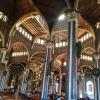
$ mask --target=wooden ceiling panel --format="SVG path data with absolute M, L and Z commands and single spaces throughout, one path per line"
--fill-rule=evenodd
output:
M 18 52 L 23 51 L 27 51 L 25 47 L 19 43 L 17 43 L 13 45 L 12 48 L 13 52 L 17 52 L 20 51 Z
M 81 14 L 82 16 L 83 14 L 83 18 L 84 16 L 87 20 L 93 24 L 94 24 L 98 21 L 100 21 L 100 6 L 97 1 L 98 0 L 87 0 L 83 1 L 85 0 L 80 0 L 79 5 L 79 10 Z
M 96 51 L 92 48 L 88 48 L 86 49 L 81 53 L 88 55 L 93 56 L 93 55 Z
M 33 18 L 26 20 L 23 24 L 23 26 L 28 30 L 30 30 L 28 31 L 34 35 L 32 36 L 39 36 L 47 33 L 46 28 L 45 30 L 43 26 L 41 26 L 41 24 L 34 18 Z

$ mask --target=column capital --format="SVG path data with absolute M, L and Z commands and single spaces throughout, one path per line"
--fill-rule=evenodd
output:
M 49 48 L 53 48 L 54 46 L 54 42 L 52 41 L 47 41 L 46 43 L 46 47 Z
M 24 71 L 25 74 L 29 72 L 29 69 L 27 68 L 25 68 Z
M 80 74 L 81 76 L 81 72 L 77 72 L 78 77 Z
M 85 77 L 85 72 L 83 72 L 81 73 L 80 74 L 81 77 Z
M 67 13 L 66 18 L 68 22 L 71 21 L 76 20 L 79 14 L 77 12 L 73 11 L 69 12 L 68 11 L 68 15 Z
M 67 73 L 62 73 L 62 76 L 65 76 L 66 74 Z
M 1 48 L 0 50 L 2 53 L 7 52 L 8 49 L 6 48 Z
M 96 52 L 93 56 L 95 60 L 96 60 L 100 59 L 100 53 L 98 53 Z

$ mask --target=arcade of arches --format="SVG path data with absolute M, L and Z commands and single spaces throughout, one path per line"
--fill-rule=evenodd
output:
M 100 5 L 100 0 L 85 0 L 87 1 L 81 0 L 0 0 L 0 98 L 3 98 L 3 100 L 56 100 L 56 98 L 60 98 L 60 100 L 78 100 L 76 99 L 84 100 L 87 96 L 92 100 L 100 100 L 100 67 L 99 69 L 100 63 Z

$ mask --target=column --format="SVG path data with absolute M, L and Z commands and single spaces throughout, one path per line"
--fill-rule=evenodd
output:
M 6 89 L 7 88 L 7 84 L 9 73 L 9 72 L 6 68 L 5 70 L 4 81 L 3 88 Z
M 78 72 L 77 75 L 77 98 L 81 97 L 80 96 L 79 93 L 80 95 L 80 87 L 79 89 L 80 85 L 80 72 Z
M 62 92 L 62 73 L 60 71 L 60 83 L 59 92 L 60 96 Z
M 54 76 L 53 85 L 53 94 L 57 93 L 56 92 L 56 76 Z
M 48 90 L 49 76 L 50 66 L 51 58 L 52 45 L 53 45 L 50 41 L 47 43 L 46 56 L 44 68 L 44 72 L 43 79 L 42 86 L 41 90 L 42 88 L 41 93 L 41 100 L 48 100 Z
M 6 48 L 2 48 L 0 53 L 1 59 L 0 63 L 4 63 L 6 55 L 7 49 Z
M 8 60 L 6 60 L 4 61 L 5 69 L 5 73 L 6 71 L 5 75 L 4 88 L 7 88 L 8 86 L 7 82 L 8 82 L 9 73 L 9 69 L 7 67 Z
M 96 77 L 94 78 L 95 84 L 95 100 L 100 100 L 100 77 Z M 95 53 L 97 54 L 94 54 L 95 64 L 96 62 L 96 68 L 99 69 L 100 69 L 99 67 L 100 65 L 99 66 L 100 58 L 100 54 L 99 53 Z
M 94 77 L 94 99 L 97 100 L 98 100 L 98 96 L 97 89 L 98 91 L 97 87 L 97 84 L 96 77 Z
M 86 88 L 85 85 L 85 73 L 82 73 L 81 78 L 81 82 L 80 87 L 82 91 L 82 99 L 84 97 L 85 89 Z
M 66 69 L 66 82 L 67 80 L 66 84 L 67 88 L 66 89 L 66 100 L 77 100 L 77 57 L 76 42 L 76 36 L 77 22 L 77 14 L 74 12 L 70 12 L 70 14 L 69 12 L 67 16 L 68 24 L 68 52 L 67 50 L 68 57 L 68 61 L 67 59 L 68 65 L 66 67 L 67 71 Z
M 7 79 L 8 75 L 6 70 L 5 70 L 0 73 L 2 73 L 1 76 L 2 74 L 0 81 L 0 89 L 1 91 L 5 89 L 6 87 L 7 89 Z
M 24 94 L 26 93 L 27 89 L 27 80 L 28 70 L 26 70 L 23 74 L 20 79 L 21 79 L 20 82 L 21 80 L 20 87 L 20 92 Z
M 3 75 L 3 71 L 0 71 L 0 91 L 2 91 L 2 81 Z
M 50 90 L 50 94 L 53 94 L 53 88 L 54 90 L 53 86 L 54 78 L 54 74 L 55 73 L 51 72 L 51 83 Z
M 5 64 L 0 64 L 0 90 L 1 92 L 4 88 L 4 87 L 5 81 L 4 83 L 6 75 L 5 70 Z

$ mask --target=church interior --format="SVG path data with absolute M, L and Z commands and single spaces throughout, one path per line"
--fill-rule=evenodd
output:
M 100 0 L 0 0 L 0 100 L 100 100 L 100 41 Z

